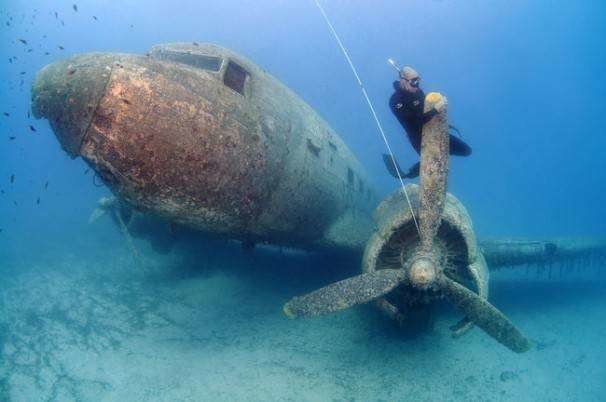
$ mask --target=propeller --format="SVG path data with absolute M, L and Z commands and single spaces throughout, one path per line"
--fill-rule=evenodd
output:
M 400 269 L 382 269 L 366 273 L 334 283 L 305 295 L 293 298 L 283 308 L 285 314 L 291 318 L 310 317 L 329 313 L 371 301 L 386 295 L 400 285 L 412 286 L 421 291 L 431 288 L 438 291 L 459 309 L 466 314 L 467 318 L 499 342 L 515 352 L 523 352 L 529 349 L 530 343 L 508 319 L 485 299 L 446 276 L 439 263 L 434 243 L 442 218 L 446 195 L 446 182 L 448 173 L 449 145 L 448 123 L 446 117 L 446 99 L 438 93 L 429 93 L 425 100 L 425 110 L 435 108 L 439 113 L 424 126 L 422 135 L 420 173 L 420 184 L 418 218 L 419 224 L 419 245 L 410 258 Z

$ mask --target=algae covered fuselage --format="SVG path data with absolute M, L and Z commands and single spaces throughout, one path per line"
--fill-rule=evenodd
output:
M 147 55 L 95 53 L 74 56 L 47 66 L 39 72 L 32 91 L 34 116 L 47 118 L 64 150 L 74 157 L 81 156 L 116 195 L 138 209 L 202 231 L 252 242 L 263 242 L 307 248 L 328 248 L 361 249 L 371 232 L 371 211 L 377 201 L 366 173 L 342 140 L 314 110 L 280 82 L 246 59 L 231 51 L 215 45 L 194 43 L 155 46 Z

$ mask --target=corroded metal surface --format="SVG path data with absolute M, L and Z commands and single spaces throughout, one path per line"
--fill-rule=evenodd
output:
M 506 267 L 511 267 L 524 264 L 538 264 L 563 263 L 573 260 L 597 260 L 606 261 L 606 239 L 594 238 L 577 238 L 572 239 L 531 240 L 527 239 L 488 239 L 480 241 L 480 246 L 491 269 L 496 269 Z
M 361 250 L 372 229 L 371 210 L 376 202 L 374 191 L 364 170 L 336 133 L 309 106 L 283 85 L 252 63 L 231 51 L 214 45 L 170 44 L 155 47 L 148 56 L 117 54 L 95 54 L 79 56 L 46 67 L 40 74 L 33 88 L 32 97 L 37 116 L 49 118 L 59 140 L 72 156 L 80 155 L 97 173 L 114 194 L 137 209 L 198 230 L 250 242 L 263 242 L 307 248 L 336 248 Z M 79 130 L 62 130 L 52 119 L 71 106 L 62 101 L 69 91 L 79 111 L 88 111 L 86 115 L 66 114 L 68 124 Z M 246 73 L 246 78 L 241 88 L 226 86 L 225 73 L 235 64 Z M 98 68 L 82 75 L 68 75 L 67 66 L 81 63 L 84 58 Z M 100 97 L 97 89 L 91 93 L 82 82 L 91 82 L 104 91 Z M 94 99 L 98 102 L 91 112 L 89 99 Z M 43 96 L 50 91 L 55 97 Z
M 439 214 L 432 225 L 422 227 L 423 214 L 420 215 L 421 233 L 417 233 L 412 217 L 412 212 L 406 209 L 402 191 L 398 191 L 380 204 L 374 215 L 381 223 L 367 244 L 363 259 L 363 273 L 358 279 L 367 275 L 401 271 L 405 279 L 387 289 L 375 303 L 377 308 L 400 325 L 408 326 L 406 318 L 417 306 L 429 304 L 436 299 L 444 297 L 465 314 L 464 318 L 451 328 L 453 336 L 459 336 L 476 324 L 500 343 L 517 353 L 526 352 L 530 347 L 530 342 L 500 311 L 488 302 L 488 271 L 485 260 L 477 245 L 471 220 L 462 204 L 450 194 L 444 194 L 444 211 L 430 211 Z M 414 209 L 429 208 L 420 204 L 418 187 L 409 185 L 406 189 L 411 199 Z M 424 230 L 435 230 L 435 237 L 423 243 Z M 429 181 L 435 191 L 441 191 L 438 177 Z M 362 291 L 357 297 L 366 296 Z M 313 293 L 323 294 L 319 291 Z
M 38 74 L 32 89 L 32 111 L 36 118 L 46 117 L 60 142 L 63 149 L 72 157 L 78 156 L 82 141 L 87 131 L 99 101 L 103 95 L 112 70 L 114 55 L 97 53 L 77 56 L 51 64 L 43 68 Z
M 424 114 L 434 109 L 436 104 L 441 102 L 445 106 L 429 121 L 423 125 L 422 134 L 420 170 L 421 191 L 419 197 L 420 206 L 418 217 L 419 227 L 421 234 L 421 248 L 426 254 L 431 250 L 433 240 L 437 233 L 443 209 L 446 192 L 446 184 L 448 173 L 449 157 L 449 143 L 448 124 L 446 106 L 446 99 L 440 94 L 434 92 L 427 94 L 424 105 Z
M 286 304 L 283 308 L 284 313 L 290 318 L 312 317 L 334 312 L 355 305 L 366 303 L 389 291 L 400 284 L 406 277 L 405 271 L 401 270 L 383 270 L 380 275 L 375 271 L 334 283 L 326 287 L 300 297 L 295 297 Z
M 498 341 L 512 350 L 517 353 L 522 353 L 528 351 L 531 345 L 530 341 L 524 336 L 506 316 L 484 299 L 475 296 L 470 290 L 454 281 L 447 278 L 442 278 L 441 288 L 445 295 L 454 306 L 465 313 L 467 317 Z
M 451 261 L 446 264 L 445 271 L 446 275 L 460 282 L 470 284 L 481 297 L 486 299 L 488 295 L 488 272 L 483 259 L 479 251 L 471 219 L 465 207 L 452 194 L 446 193 L 441 220 L 433 250 L 440 255 L 447 254 Z M 420 246 L 418 235 L 412 219 L 412 214 L 405 200 L 402 188 L 398 189 L 382 201 L 376 209 L 373 216 L 376 222 L 377 228 L 368 242 L 363 256 L 362 265 L 363 272 L 372 272 L 378 269 L 387 268 L 386 264 L 393 260 L 390 254 L 396 252 L 400 257 L 397 262 L 404 266 Z M 375 302 L 377 306 L 389 316 L 393 316 L 395 310 L 405 315 L 388 297 Z M 419 186 L 410 183 L 405 187 L 415 212 L 419 209 Z M 458 255 L 453 259 L 453 252 Z

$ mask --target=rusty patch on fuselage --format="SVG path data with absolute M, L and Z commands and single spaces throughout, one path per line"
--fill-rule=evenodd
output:
M 241 232 L 251 225 L 263 210 L 270 193 L 271 175 L 266 169 L 266 151 L 263 141 L 259 141 L 259 125 L 252 114 L 247 112 L 243 99 L 221 93 L 226 90 L 215 82 L 201 79 L 200 75 L 153 61 L 130 55 L 122 61 L 123 68 L 114 69 L 105 95 L 100 102 L 81 150 L 81 155 L 98 171 L 110 172 L 116 181 L 106 182 L 115 193 L 140 209 L 148 210 L 176 221 L 199 229 L 221 233 Z

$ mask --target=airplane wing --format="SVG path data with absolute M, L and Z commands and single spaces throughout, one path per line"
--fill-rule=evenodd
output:
M 527 264 L 546 264 L 571 262 L 578 260 L 590 263 L 597 263 L 606 264 L 606 238 L 560 238 L 548 240 L 513 239 L 485 239 L 480 241 L 479 245 L 484 255 L 489 269 L 493 270 Z

